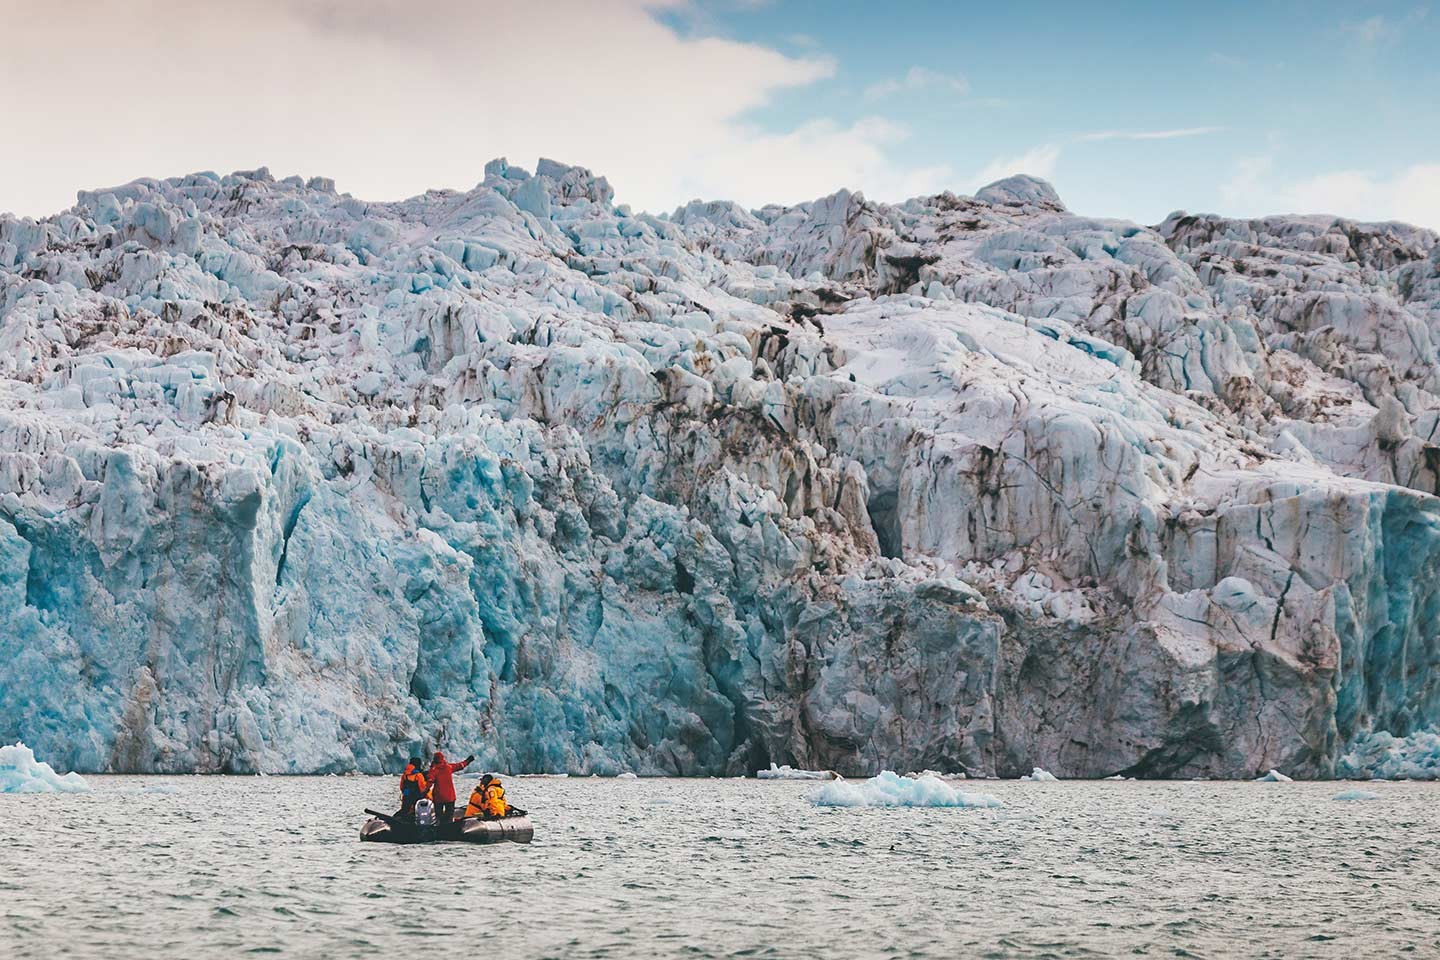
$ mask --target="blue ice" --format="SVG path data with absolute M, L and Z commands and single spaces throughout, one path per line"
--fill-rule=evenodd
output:
M 999 799 L 990 795 L 958 791 L 934 776 L 909 777 L 886 771 L 873 778 L 858 782 L 835 780 L 822 787 L 810 798 L 816 806 L 848 807 L 967 807 L 992 808 L 1004 806 Z
M 46 763 L 37 760 L 32 750 L 23 743 L 18 742 L 12 745 L 0 747 L 0 793 L 72 793 L 89 792 L 90 786 L 78 773 L 59 774 Z

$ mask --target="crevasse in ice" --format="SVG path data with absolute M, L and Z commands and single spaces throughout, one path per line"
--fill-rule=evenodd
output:
M 604 178 L 549 160 L 530 172 L 497 160 L 474 189 L 374 204 L 336 192 L 329 180 L 207 173 L 80 193 L 76 207 L 41 221 L 0 217 L 0 739 L 24 739 L 55 764 L 87 771 L 380 772 L 435 741 L 501 770 L 741 774 L 778 764 L 856 774 L 892 767 L 1015 776 L 1038 764 L 1062 776 L 1251 776 L 1272 766 L 1302 777 L 1423 770 L 1440 713 L 1440 445 L 1440 242 L 1427 230 L 1315 216 L 1238 220 L 1176 214 L 1155 228 L 1071 214 L 1044 181 L 1012 177 L 968 197 L 945 194 L 884 206 L 847 191 L 789 208 L 697 201 L 661 218 L 616 206 Z

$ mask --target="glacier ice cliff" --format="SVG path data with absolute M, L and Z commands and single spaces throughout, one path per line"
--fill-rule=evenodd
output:
M 22 739 L 62 766 L 87 771 L 381 772 L 437 739 L 498 769 L 578 773 L 741 774 L 777 763 L 854 774 L 929 768 L 1014 777 L 1038 764 L 1063 776 L 1358 776 L 1423 750 L 1440 724 L 1440 237 L 1419 228 L 1296 215 L 1249 221 L 1175 214 L 1155 228 L 1071 214 L 1048 183 L 1028 177 L 887 206 L 845 191 L 791 208 L 697 201 L 659 218 L 616 205 L 606 180 L 547 159 L 532 172 L 495 160 L 476 189 L 367 204 L 318 179 L 203 174 L 80 193 L 74 208 L 41 221 L 0 216 L 0 742 Z

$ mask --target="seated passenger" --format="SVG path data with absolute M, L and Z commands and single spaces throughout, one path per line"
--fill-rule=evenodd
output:
M 464 815 L 466 817 L 480 817 L 486 819 L 495 819 L 505 817 L 510 810 L 505 798 L 505 791 L 498 778 L 487 773 L 476 786 L 469 799 Z

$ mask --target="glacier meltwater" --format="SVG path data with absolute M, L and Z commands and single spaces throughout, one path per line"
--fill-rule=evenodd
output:
M 632 212 L 590 171 L 543 159 L 533 173 L 495 160 L 474 190 L 368 204 L 323 179 L 204 173 L 81 193 L 74 208 L 40 221 L 0 216 L 0 743 L 23 741 L 58 768 L 84 771 L 381 772 L 433 742 L 474 750 L 487 768 L 554 773 L 741 774 L 780 765 L 852 775 L 896 769 L 1016 776 L 1038 767 L 1059 776 L 1435 776 L 1440 728 L 1440 238 L 1424 229 L 1315 216 L 1238 220 L 1176 214 L 1154 227 L 1071 214 L 1046 182 L 1024 177 L 887 206 L 845 191 L 791 208 L 697 201 L 662 217 Z

